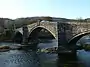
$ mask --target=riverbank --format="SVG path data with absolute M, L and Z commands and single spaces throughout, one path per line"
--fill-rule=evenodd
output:
M 0 52 L 5 52 L 11 50 L 22 50 L 24 46 L 25 48 L 25 45 L 13 45 L 9 46 L 5 45 L 1 45 L 3 46 L 0 46 Z M 27 47 L 28 47 L 28 46 L 27 45 Z
M 10 51 L 8 50 L 10 50 L 10 47 L 8 46 L 0 46 L 0 52 Z

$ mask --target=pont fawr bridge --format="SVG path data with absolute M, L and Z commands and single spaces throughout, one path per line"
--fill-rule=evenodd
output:
M 29 41 L 37 40 L 38 38 L 38 33 L 43 29 L 44 29 L 51 33 L 52 36 L 56 39 L 58 46 L 63 46 L 67 48 L 68 50 L 68 48 L 73 50 L 74 48 L 75 50 L 76 43 L 80 38 L 86 35 L 90 34 L 90 23 L 88 22 L 59 22 L 45 21 L 38 21 L 29 25 L 25 25 L 19 28 L 15 29 L 15 31 L 13 35 L 13 39 L 17 37 L 17 41 L 19 39 L 21 39 L 21 42 L 27 44 L 25 43 L 29 43 Z

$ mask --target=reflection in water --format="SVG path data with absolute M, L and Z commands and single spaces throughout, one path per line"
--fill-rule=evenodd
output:
M 80 50 L 78 52 L 77 50 L 78 61 L 82 63 L 82 67 L 90 67 L 90 51 Z
M 78 66 L 77 63 L 77 58 L 75 54 L 70 54 L 72 53 L 68 54 L 70 53 L 66 54 L 68 53 L 61 53 L 63 54 L 59 54 L 58 65 L 58 67 L 77 67 Z
M 44 52 L 40 52 L 32 51 L 29 49 L 28 50 L 24 51 L 26 50 L 12 50 L 5 52 L 0 52 L 0 65 L 2 65 L 2 67 L 57 67 L 56 63 L 57 59 L 57 54 L 53 54 L 49 53 L 48 54 Z M 41 49 L 43 49 L 45 47 L 46 48 L 50 47 L 54 47 L 55 45 L 56 44 L 56 46 L 57 46 L 56 42 L 54 41 L 56 40 L 53 40 L 47 43 L 37 44 L 40 46 L 37 46 Z M 1 45 L 13 45 L 13 43 L 3 43 L 2 41 Z
M 80 64 L 81 67 L 90 67 L 90 58 L 89 60 L 90 56 L 90 33 L 89 35 L 83 36 L 77 43 L 77 44 L 82 46 L 84 48 L 81 50 L 77 50 L 77 54 L 78 62 L 81 62 L 82 64 L 83 65 Z
M 90 59 L 88 58 L 90 58 L 90 47 L 88 47 L 89 49 L 88 51 L 83 50 L 86 48 L 88 48 L 86 47 L 81 50 L 77 50 L 76 52 L 76 55 L 72 54 L 74 55 L 66 54 L 60 54 L 58 60 L 58 64 L 57 62 L 58 66 L 59 67 L 90 67 Z M 84 45 L 86 45 L 88 42 L 88 46 L 90 46 L 90 35 L 88 39 L 84 37 L 84 38 L 79 41 L 78 42 L 78 46 L 80 46 L 80 43 Z
M 28 49 L 27 51 L 23 50 L 12 50 L 5 52 L 0 52 L 0 65 L 3 67 L 90 67 L 90 59 L 89 61 L 90 56 L 90 52 L 88 51 L 81 50 L 77 50 L 77 54 L 75 55 L 71 54 L 73 55 L 67 54 L 59 54 L 59 57 L 58 54 L 54 53 L 50 53 L 40 52 L 32 51 Z M 44 40 L 45 41 L 38 44 L 38 48 L 42 50 L 43 49 L 49 48 L 58 47 L 56 40 L 48 40 L 48 42 Z M 6 45 L 4 44 L 10 45 L 14 45 L 11 43 L 1 43 L 0 45 Z
M 0 65 L 2 65 L 2 67 L 40 67 L 40 63 L 37 55 L 36 52 L 24 51 L 20 51 L 14 50 L 16 51 L 12 51 L 1 53 L 0 56 Z
M 89 60 L 90 56 L 90 52 L 89 52 L 82 50 L 77 50 L 77 51 L 76 55 L 72 55 L 66 54 L 62 55 L 60 54 L 58 61 L 58 67 L 90 67 L 90 58 Z
M 30 52 L 22 51 L 11 51 L 9 52 L 5 52 L 0 55 L 0 63 L 1 61 L 0 65 L 2 65 L 4 67 L 40 67 L 40 65 L 38 64 L 40 64 L 39 61 L 39 60 L 35 52 L 32 52 L 28 51 Z
M 57 64 L 58 54 L 54 53 L 50 53 L 40 52 L 39 55 L 40 60 L 41 64 L 41 67 L 57 67 Z M 52 39 L 54 40 L 46 40 L 48 39 L 45 40 L 38 44 L 38 48 L 42 50 L 47 48 L 51 48 L 58 47 L 58 45 L 56 41 L 57 40 Z M 45 41 L 46 41 L 46 42 L 45 43 Z

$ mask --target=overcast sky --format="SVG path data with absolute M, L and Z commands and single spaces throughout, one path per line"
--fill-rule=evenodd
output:
M 82 17 L 83 18 L 90 18 L 90 0 L 0 0 L 0 17 L 15 19 L 15 18 L 24 17 L 40 16 L 50 16 L 55 17 L 70 18 L 74 18 L 74 19 Z

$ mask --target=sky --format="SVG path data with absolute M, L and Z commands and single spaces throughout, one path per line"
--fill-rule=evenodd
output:
M 24 17 L 28 17 L 41 16 L 45 16 L 58 17 L 71 19 L 84 18 L 82 19 L 86 18 L 90 18 L 90 0 L 0 0 L 0 17 L 7 18 L 15 19 L 17 18 Z

